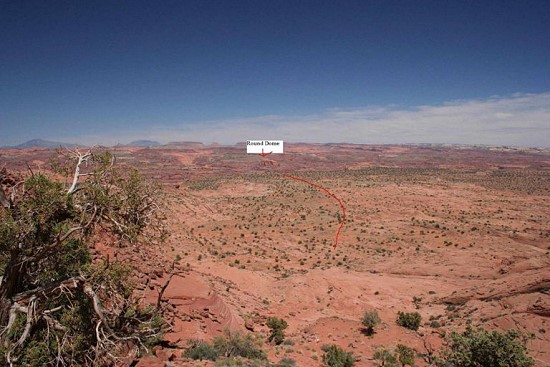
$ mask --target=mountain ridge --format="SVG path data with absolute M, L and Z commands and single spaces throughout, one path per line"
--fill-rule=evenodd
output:
M 76 147 L 78 144 L 46 140 L 44 139 L 32 139 L 23 143 L 13 146 L 8 146 L 4 148 L 10 148 L 21 149 L 38 147 L 45 148 L 69 147 Z

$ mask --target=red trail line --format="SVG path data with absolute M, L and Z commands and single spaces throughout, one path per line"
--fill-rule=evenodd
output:
M 306 183 L 319 189 L 325 192 L 330 196 L 336 200 L 340 206 L 343 214 L 341 223 L 340 224 L 336 235 L 334 247 L 336 248 L 341 230 L 344 224 L 346 217 L 345 207 L 340 199 L 327 189 L 319 185 L 298 177 L 296 177 L 286 174 L 282 176 L 292 179 Z

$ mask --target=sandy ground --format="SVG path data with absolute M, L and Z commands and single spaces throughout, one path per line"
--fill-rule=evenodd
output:
M 167 359 L 175 366 L 212 366 L 210 362 L 187 361 L 180 356 L 189 339 L 210 339 L 227 328 L 256 334 L 265 339 L 268 331 L 264 321 L 272 315 L 286 320 L 288 345 L 263 344 L 272 362 L 291 357 L 300 366 L 321 366 L 322 344 L 335 343 L 358 356 L 357 366 L 376 366 L 373 355 L 377 347 L 394 348 L 400 343 L 416 349 L 416 364 L 423 367 L 429 353 L 439 353 L 446 333 L 463 330 L 467 324 L 498 330 L 516 329 L 534 336 L 527 346 L 537 366 L 550 366 L 550 163 L 549 151 L 517 151 L 513 149 L 419 148 L 398 146 L 304 145 L 289 147 L 287 155 L 252 158 L 227 147 L 159 150 L 134 148 L 118 153 L 123 163 L 137 166 L 148 175 L 165 183 L 169 198 L 168 218 L 172 234 L 168 242 L 152 254 L 136 253 L 129 257 L 142 273 L 139 289 L 151 303 L 156 301 L 158 287 L 168 280 L 171 264 L 177 256 L 181 259 L 163 297 L 171 328 L 165 339 L 177 347 L 157 350 L 157 355 L 140 361 L 139 366 L 164 366 Z M 338 246 L 334 248 L 335 235 L 342 216 L 337 202 L 322 191 L 282 176 L 284 172 L 316 183 L 330 190 L 344 203 L 347 215 Z M 423 322 L 417 332 L 396 325 L 398 311 L 419 312 Z M 360 319 L 365 311 L 378 311 L 382 321 L 373 336 L 364 335 Z M 47 162 L 40 151 L 24 155 L 33 162 Z M 18 152 L 1 153 L 8 163 Z M 99 245 L 100 254 L 109 251 Z
M 209 339 L 227 327 L 245 327 L 266 334 L 265 319 L 273 315 L 288 320 L 287 336 L 295 345 L 284 347 L 267 346 L 274 361 L 284 356 L 295 359 L 300 366 L 320 365 L 321 345 L 332 342 L 352 351 L 359 359 L 358 366 L 372 366 L 374 350 L 381 346 L 392 348 L 400 343 L 412 346 L 421 356 L 437 350 L 443 343 L 442 333 L 463 329 L 467 324 L 502 330 L 514 328 L 536 336 L 528 345 L 539 366 L 550 364 L 550 341 L 547 333 L 550 299 L 547 290 L 550 285 L 549 235 L 550 201 L 548 196 L 523 194 L 512 190 L 497 190 L 468 182 L 450 182 L 445 177 L 417 174 L 403 175 L 399 172 L 378 175 L 343 173 L 302 175 L 331 189 L 346 204 L 347 218 L 338 247 L 333 249 L 339 207 L 329 196 L 312 188 L 276 175 L 221 180 L 217 189 L 179 189 L 179 199 L 173 209 L 173 255 L 179 254 L 190 266 L 189 275 L 170 286 L 171 292 L 186 288 L 188 303 L 180 310 L 187 315 L 207 309 L 212 315 L 177 323 L 171 340 L 195 338 Z M 420 312 L 424 324 L 416 333 L 395 324 L 397 311 Z M 360 321 L 363 312 L 377 310 L 383 322 L 372 337 L 363 335 Z M 416 364 L 424 365 L 420 356 Z

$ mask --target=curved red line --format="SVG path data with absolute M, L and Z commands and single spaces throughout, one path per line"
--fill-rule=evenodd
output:
M 331 192 L 327 189 L 317 184 L 311 182 L 307 180 L 297 177 L 286 174 L 282 176 L 292 179 L 306 183 L 319 189 L 322 190 L 337 201 L 340 206 L 342 210 L 343 215 L 342 220 L 339 227 L 336 235 L 334 247 L 336 248 L 337 244 L 338 244 L 339 236 L 345 221 L 346 217 L 345 207 L 344 206 L 342 201 Z

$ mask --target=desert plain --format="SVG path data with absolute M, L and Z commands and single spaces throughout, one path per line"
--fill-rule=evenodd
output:
M 358 366 L 377 366 L 372 354 L 380 347 L 392 349 L 399 343 L 415 349 L 417 366 L 422 366 L 444 346 L 446 334 L 472 326 L 501 331 L 515 329 L 534 336 L 527 344 L 536 366 L 550 366 L 550 150 L 536 148 L 406 145 L 287 144 L 284 153 L 263 157 L 246 153 L 245 145 L 221 146 L 196 143 L 175 143 L 157 147 L 110 147 L 119 164 L 137 168 L 148 178 L 161 183 L 170 237 L 160 246 L 116 249 L 100 242 L 95 244 L 94 255 L 121 257 L 135 266 L 137 289 L 149 303 L 157 301 L 159 287 L 168 284 L 161 298 L 169 325 L 164 346 L 139 362 L 138 366 L 214 366 L 213 362 L 188 360 L 181 354 L 190 339 L 210 340 L 227 329 L 253 333 L 265 339 L 268 333 L 266 321 L 270 316 L 287 320 L 286 340 L 282 345 L 263 344 L 271 362 L 292 358 L 298 366 L 321 366 L 322 344 L 335 344 L 355 354 Z M 57 153 L 49 148 L 0 149 L 0 164 L 15 172 L 48 170 L 48 160 Z M 396 325 L 397 312 L 419 312 L 423 319 L 417 332 Z M 366 311 L 377 311 L 381 320 L 373 335 L 366 335 L 360 320 Z M 326 188 L 344 204 L 345 216 L 338 202 L 321 189 L 284 176 L 292 175 Z M 336 233 L 343 220 L 342 229 L 336 245 Z

